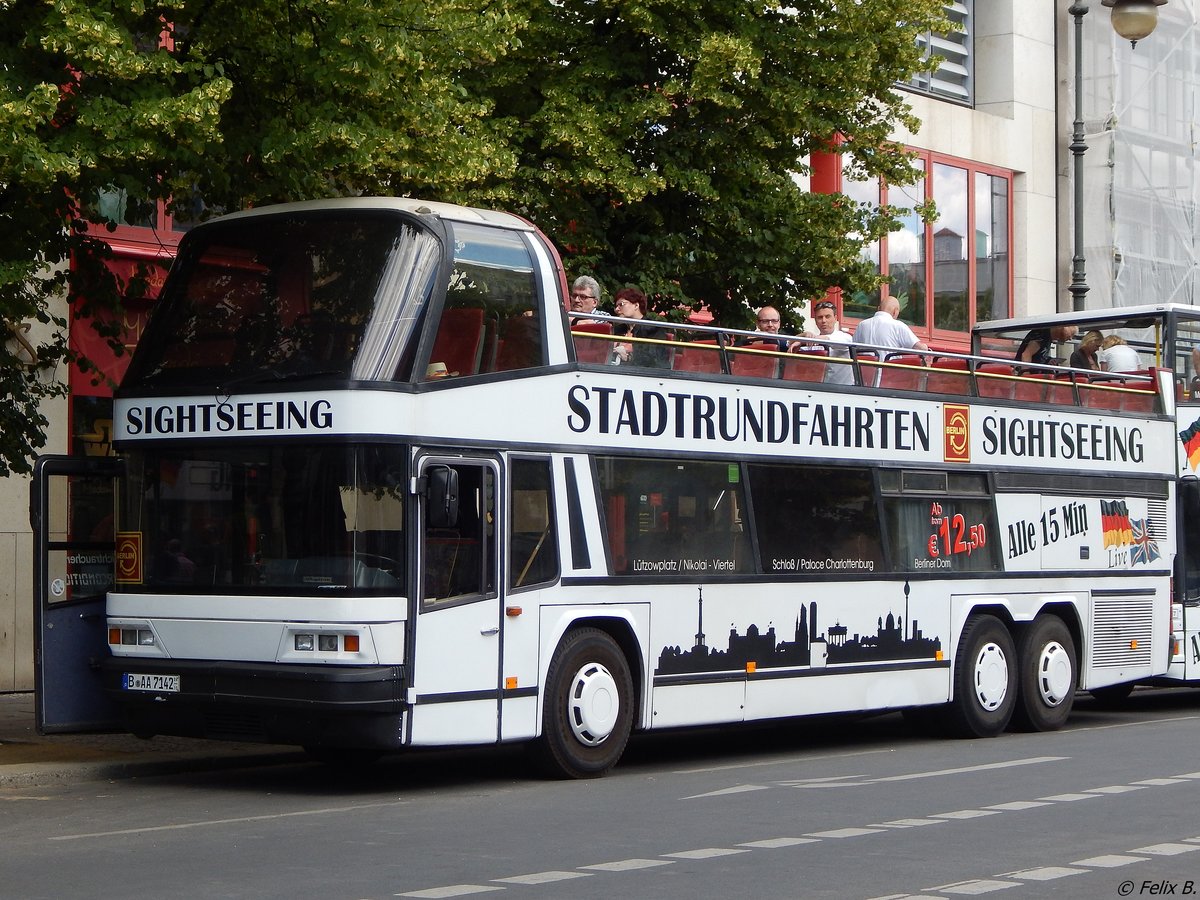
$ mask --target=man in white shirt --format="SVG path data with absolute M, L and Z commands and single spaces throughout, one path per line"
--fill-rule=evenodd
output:
M 887 348 L 927 351 L 929 347 L 918 338 L 907 324 L 898 320 L 899 302 L 893 297 L 889 296 L 881 299 L 879 308 L 872 318 L 864 320 L 857 326 L 854 336 L 854 343 Z
M 818 329 L 820 337 L 831 344 L 850 344 L 852 339 L 849 334 L 841 330 L 835 303 L 824 299 L 813 306 L 813 317 Z M 854 384 L 853 367 L 848 363 L 839 363 L 832 362 L 826 363 L 823 382 L 835 384 Z M 819 345 L 825 347 L 831 360 L 835 358 L 849 360 L 849 350 L 842 347 Z
M 928 351 L 928 346 L 918 338 L 907 324 L 898 320 L 899 303 L 894 297 L 888 296 L 880 300 L 879 308 L 872 318 L 861 321 L 855 330 L 854 343 L 879 347 L 880 361 L 885 361 L 889 347 L 901 350 L 915 350 Z M 869 378 L 864 370 L 864 383 L 879 384 L 882 374 L 882 368 L 878 368 L 873 378 Z

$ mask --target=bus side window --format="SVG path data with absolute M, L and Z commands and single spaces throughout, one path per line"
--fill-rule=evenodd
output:
M 598 475 L 603 498 L 610 557 L 614 574 L 672 575 L 683 574 L 738 574 L 754 570 L 742 517 L 746 504 L 737 463 L 647 459 L 616 457 L 598 457 Z
M 1180 532 L 1177 538 L 1180 551 L 1177 558 L 1178 574 L 1182 574 L 1182 580 L 1185 600 L 1200 599 L 1200 479 L 1192 478 L 1183 478 L 1179 483 L 1179 494 L 1180 514 L 1178 518 L 1178 525 Z
M 849 561 L 856 567 L 848 571 L 878 571 L 883 562 L 880 527 L 876 510 L 871 471 L 863 469 L 763 464 L 753 464 L 748 467 L 762 570 L 767 573 L 806 573 L 828 571 L 831 560 L 838 564 Z
M 558 576 L 559 562 L 550 465 L 548 460 L 528 459 L 513 459 L 510 472 L 509 586 L 515 589 L 551 582 Z
M 493 594 L 495 590 L 494 569 L 495 554 L 494 505 L 495 478 L 491 468 L 483 465 L 465 463 L 452 466 L 458 473 L 458 518 L 450 528 L 431 525 L 427 516 L 423 537 L 424 601 L 428 606 L 451 600 L 469 601 Z

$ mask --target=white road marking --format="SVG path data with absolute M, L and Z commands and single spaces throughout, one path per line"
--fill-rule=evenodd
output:
M 1039 798 L 1037 798 L 1044 801 L 1061 802 L 1070 802 L 1089 799 L 1096 799 L 1099 795 L 1095 794 L 1077 793 L 1066 793 Z
M 632 858 L 629 859 L 605 863 L 582 866 L 580 868 L 600 871 L 619 872 L 650 868 L 672 864 L 673 860 Z
M 55 836 L 48 838 L 52 841 L 64 841 L 190 829 L 194 828 L 277 820 L 298 817 L 351 812 L 369 809 L 387 808 L 408 805 L 410 801 L 394 801 L 305 810 L 282 813 L 209 820 L 201 820 L 190 822 L 107 831 Z
M 1047 802 L 1031 801 L 1012 801 L 1010 802 L 985 806 L 984 809 L 1002 811 L 1021 811 L 1034 808 L 1053 805 Z
M 797 758 L 793 755 L 786 755 L 758 761 L 680 770 L 675 770 L 673 774 L 680 775 L 699 774 L 748 768 L 776 765 L 783 763 L 795 763 Z M 861 757 L 894 753 L 889 749 L 860 751 L 853 753 L 841 753 L 812 756 L 804 756 L 802 762 L 807 763 L 829 759 L 844 760 Z
M 737 846 L 759 849 L 776 849 L 794 846 L 802 844 L 818 842 L 818 839 L 802 837 L 782 837 L 741 843 Z
M 1109 786 L 1091 789 L 1087 789 L 1084 793 L 1109 794 L 1117 794 L 1130 792 L 1145 789 L 1143 785 L 1111 785 Z
M 809 833 L 807 836 L 820 839 L 829 838 L 837 839 L 861 836 L 869 834 L 873 834 L 884 833 L 885 829 L 871 828 L 850 827 L 820 832 Z
M 683 800 L 697 799 L 724 796 L 742 793 L 772 789 L 767 786 L 760 785 L 746 784 L 695 795 L 692 795 L 681 798 Z
M 1103 868 L 1115 868 L 1134 863 L 1148 861 L 1146 857 L 1140 857 L 1121 854 L 1109 854 L 1071 862 L 1071 866 L 1083 866 Z
M 749 849 L 729 848 L 708 848 L 704 849 L 674 852 L 662 854 L 663 856 L 681 859 L 690 859 L 694 860 L 703 859 L 708 859 L 751 852 Z
M 885 822 L 873 827 L 900 828 L 918 827 L 927 825 L 938 824 L 946 824 L 946 820 L 942 819 L 922 818 L 908 818 Z
M 1136 853 L 1144 853 L 1159 856 L 1171 856 L 1194 851 L 1200 850 L 1200 845 L 1170 842 L 1168 842 L 1135 849 L 1129 852 Z
M 466 884 L 441 887 L 419 891 L 394 894 L 398 897 L 423 898 L 423 900 L 439 900 L 488 892 L 501 891 L 505 888 L 493 886 Z
M 525 875 L 494 879 L 490 879 L 495 882 L 528 885 L 534 885 L 550 883 L 585 877 L 590 877 L 593 873 L 572 871 L 548 871 Z
M 1184 778 L 1152 778 L 1133 782 L 1135 785 L 1158 786 L 1165 786 L 1175 784 L 1187 783 Z
M 962 820 L 994 815 L 999 814 L 999 810 L 989 809 L 966 809 L 962 810 L 931 814 L 931 818 Z
M 989 879 L 978 879 L 929 889 L 930 890 L 952 894 L 979 895 L 1009 888 L 1020 886 L 1019 882 L 1007 882 Z
M 1079 874 L 1086 874 L 1087 870 L 1079 868 L 1073 868 L 1058 866 L 1046 866 L 1009 873 L 1005 877 L 1036 881 L 1048 881 Z

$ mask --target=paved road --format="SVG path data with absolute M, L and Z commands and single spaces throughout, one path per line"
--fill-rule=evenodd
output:
M 612 777 L 589 782 L 549 782 L 531 778 L 518 751 L 478 751 L 393 758 L 371 770 L 339 774 L 305 763 L 96 783 L 85 782 L 0 791 L 4 895 L 122 897 L 450 898 L 485 893 L 501 898 L 721 898 L 743 896 L 834 898 L 1001 896 L 1006 898 L 1184 896 L 1189 880 L 1200 895 L 1200 693 L 1174 692 L 1144 698 L 1135 712 L 1115 714 L 1082 705 L 1067 730 L 1053 734 L 1009 735 L 990 741 L 934 741 L 914 736 L 896 715 L 861 720 L 815 719 L 779 727 L 701 732 L 640 740 Z

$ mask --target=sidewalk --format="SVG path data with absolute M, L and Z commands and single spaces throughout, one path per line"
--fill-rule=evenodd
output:
M 246 744 L 171 737 L 158 737 L 148 740 L 120 734 L 39 735 L 36 730 L 33 693 L 0 693 L 0 789 L 29 786 L 72 780 L 111 780 L 186 771 L 200 771 L 291 762 L 306 759 L 300 748 L 258 744 Z

